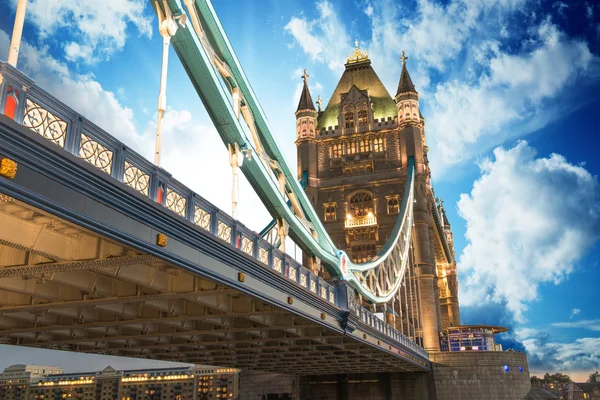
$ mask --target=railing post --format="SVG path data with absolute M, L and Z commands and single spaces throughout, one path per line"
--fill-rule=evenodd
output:
M 336 305 L 344 311 L 342 323 L 342 329 L 348 333 L 352 333 L 356 328 L 359 322 L 359 318 L 357 317 L 355 312 L 357 308 L 357 305 L 354 300 L 354 290 L 347 281 L 337 280 L 332 283 L 336 293 Z
M 124 145 L 119 145 L 115 150 L 115 154 L 113 158 L 113 163 L 112 176 L 119 181 L 123 183 L 123 179 L 125 170 L 125 163 L 127 152 L 127 147 Z
M 65 140 L 65 150 L 70 153 L 78 157 L 79 157 L 79 148 L 81 141 L 81 137 L 83 125 L 83 120 L 81 116 L 75 113 L 71 119 L 71 123 L 67 132 Z M 114 168 L 114 159 L 113 161 L 113 170 Z
M 166 197 L 167 185 L 171 177 L 172 176 L 160 167 L 154 167 L 151 180 L 149 196 L 151 199 L 164 206 Z

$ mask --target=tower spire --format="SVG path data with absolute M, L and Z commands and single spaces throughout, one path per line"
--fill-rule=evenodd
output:
M 302 76 L 303 82 L 303 87 L 300 99 L 296 113 L 302 110 L 315 110 L 314 104 L 312 99 L 308 85 L 308 79 L 310 76 L 305 68 Z
M 407 92 L 412 92 L 417 93 L 417 92 L 411 79 L 406 66 L 406 61 L 409 58 L 406 56 L 404 51 L 402 51 L 402 56 L 399 58 L 402 62 L 402 70 L 400 79 L 396 96 L 396 98 L 399 94 Z

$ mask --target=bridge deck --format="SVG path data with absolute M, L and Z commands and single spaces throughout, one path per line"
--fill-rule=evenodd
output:
M 430 363 L 423 354 L 395 339 L 381 321 L 363 322 L 364 310 L 360 311 L 353 326 L 348 330 L 349 312 L 327 296 L 318 296 L 282 274 L 262 265 L 253 257 L 159 205 L 85 161 L 68 153 L 43 137 L 5 117 L 0 115 L 0 158 L 7 157 L 17 162 L 18 171 L 14 179 L 0 177 L 0 343 L 205 364 L 309 375 L 345 372 L 409 371 L 430 369 Z M 157 234 L 167 235 L 166 247 L 157 246 Z

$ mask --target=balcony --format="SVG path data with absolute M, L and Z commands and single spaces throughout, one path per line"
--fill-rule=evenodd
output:
M 377 225 L 377 217 L 369 213 L 369 215 L 362 217 L 352 217 L 351 215 L 347 215 L 345 221 L 345 228 L 353 228 L 369 226 Z

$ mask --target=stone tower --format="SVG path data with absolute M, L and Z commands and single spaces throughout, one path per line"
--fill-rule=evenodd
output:
M 398 219 L 408 172 L 408 158 L 412 156 L 415 162 L 415 202 L 414 206 L 415 226 L 413 235 L 415 274 L 412 278 L 419 293 L 408 292 L 408 286 L 402 289 L 401 300 L 395 299 L 395 309 L 406 307 L 395 320 L 397 324 L 414 322 L 419 307 L 413 307 L 420 295 L 420 323 L 413 339 L 422 343 L 427 350 L 439 351 L 439 333 L 442 329 L 442 316 L 438 284 L 438 265 L 454 265 L 442 219 L 439 215 L 431 188 L 424 125 L 425 121 L 419 110 L 419 98 L 406 67 L 406 56 L 402 56 L 402 70 L 396 96 L 392 98 L 373 69 L 367 52 L 360 51 L 356 42 L 356 49 L 347 58 L 344 71 L 325 109 L 316 111 L 307 85 L 307 74 L 303 75 L 304 85 L 296 116 L 297 123 L 298 177 L 308 176 L 306 192 L 336 246 L 345 250 L 354 262 L 367 262 L 384 246 Z M 316 123 L 316 130 L 311 131 L 312 123 Z M 379 309 L 390 309 L 390 304 Z

